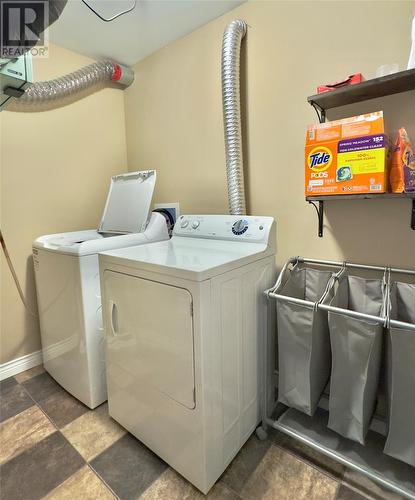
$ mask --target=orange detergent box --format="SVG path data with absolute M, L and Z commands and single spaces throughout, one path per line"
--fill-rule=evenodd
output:
M 388 192 L 388 175 L 389 141 L 384 129 L 383 111 L 380 111 L 330 122 L 309 126 L 307 130 L 305 152 L 305 196 L 338 195 L 346 194 L 383 193 Z

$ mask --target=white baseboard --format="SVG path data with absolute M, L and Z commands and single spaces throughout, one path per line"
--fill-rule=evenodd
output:
M 35 352 L 10 361 L 2 364 L 0 364 L 0 381 L 20 373 L 43 363 L 42 352 L 40 350 Z

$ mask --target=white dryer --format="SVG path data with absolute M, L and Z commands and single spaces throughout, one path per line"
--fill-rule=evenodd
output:
M 106 252 L 99 255 L 106 349 L 109 410 L 111 416 L 204 493 L 208 492 L 260 421 L 260 401 L 264 382 L 261 375 L 265 362 L 261 359 L 268 326 L 267 306 L 263 291 L 271 286 L 275 277 L 275 225 L 272 217 L 210 215 L 206 216 L 181 216 L 175 226 L 172 239 L 149 246 L 133 247 Z
M 156 171 L 144 171 L 120 175 L 113 177 L 99 229 L 48 235 L 36 239 L 33 245 L 33 254 L 41 335 L 43 360 L 45 368 L 56 381 L 70 393 L 89 407 L 94 408 L 107 400 L 101 304 L 98 258 L 98 251 L 149 243 L 169 239 L 165 219 L 161 214 L 153 213 L 148 224 L 150 208 L 156 177 Z

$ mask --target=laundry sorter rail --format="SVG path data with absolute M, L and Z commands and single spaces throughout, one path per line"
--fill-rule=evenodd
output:
M 274 356 L 269 354 L 275 348 L 270 337 L 264 341 L 264 372 L 265 388 L 262 406 L 262 424 L 256 431 L 260 439 L 266 438 L 268 426 L 276 429 L 308 445 L 344 465 L 361 473 L 389 489 L 407 498 L 415 499 L 415 283 L 415 270 L 295 257 L 286 262 L 274 286 L 264 292 L 267 298 L 275 302 L 277 311 L 278 365 Z M 350 275 L 352 271 L 374 271 L 383 275 L 379 280 Z M 380 393 L 384 394 L 383 416 L 376 413 Z M 394 275 L 410 277 L 411 283 L 391 282 Z M 274 395 L 274 376 L 278 376 L 278 400 Z

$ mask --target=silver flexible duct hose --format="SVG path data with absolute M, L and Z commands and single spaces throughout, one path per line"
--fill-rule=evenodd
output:
M 229 210 L 231 215 L 246 215 L 246 210 L 243 165 L 240 100 L 240 54 L 241 42 L 247 31 L 247 24 L 242 20 L 233 20 L 226 28 L 223 35 L 222 56 L 222 90 L 225 144 L 227 177 Z
M 31 106 L 39 104 L 50 104 L 65 98 L 71 97 L 81 93 L 90 88 L 106 82 L 113 81 L 125 87 L 129 86 L 134 81 L 134 74 L 131 69 L 115 63 L 111 61 L 104 61 L 91 64 L 69 74 L 49 81 L 37 82 L 32 84 L 20 98 L 14 100 L 9 109 L 14 110 L 24 109 Z

